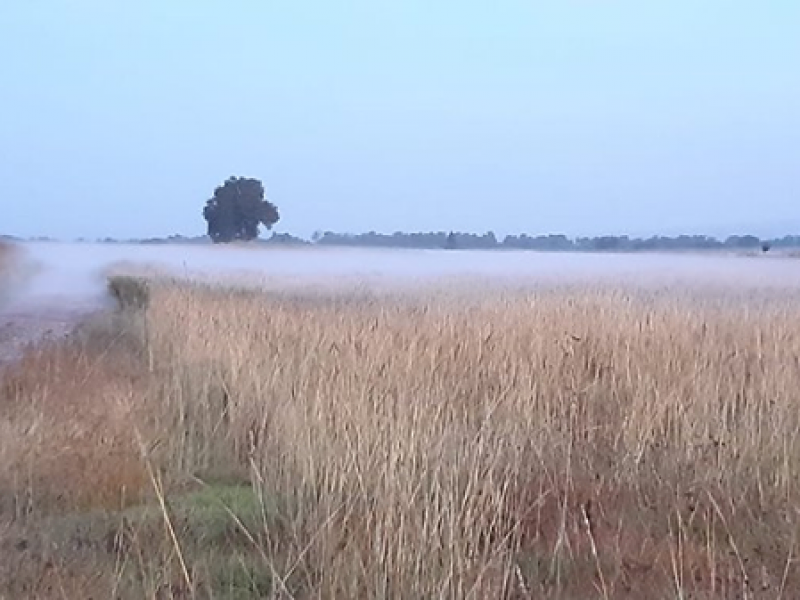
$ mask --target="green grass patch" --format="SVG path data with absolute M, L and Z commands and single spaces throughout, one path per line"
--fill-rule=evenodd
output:
M 169 507 L 174 514 L 177 528 L 183 536 L 200 545 L 211 544 L 229 544 L 237 545 L 246 541 L 247 536 L 257 537 L 276 517 L 274 504 L 260 498 L 250 485 L 222 484 L 208 484 L 199 489 L 168 500 Z
M 215 560 L 210 568 L 210 578 L 209 585 L 216 598 L 223 598 L 227 600 L 242 600 L 269 597 L 273 590 L 274 582 L 272 574 L 260 558 L 256 557 L 248 557 L 242 554 Z
M 173 494 L 166 499 L 168 519 L 177 539 L 177 548 L 166 526 L 165 514 L 156 501 L 118 511 L 103 510 L 74 513 L 31 523 L 5 544 L 15 550 L 16 559 L 27 564 L 32 573 L 46 571 L 51 561 L 62 568 L 78 563 L 98 572 L 113 573 L 122 599 L 180 581 L 180 573 L 176 560 L 178 550 L 192 573 L 193 582 L 202 597 L 233 599 L 267 597 L 273 590 L 273 572 L 261 553 L 265 531 L 274 527 L 277 521 L 276 502 L 263 499 L 250 485 L 212 483 L 193 490 Z

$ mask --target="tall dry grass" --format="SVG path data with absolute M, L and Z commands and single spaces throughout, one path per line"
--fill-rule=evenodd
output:
M 590 580 L 604 596 L 633 592 L 637 581 L 662 586 L 661 591 L 779 589 L 795 537 L 798 463 L 799 336 L 796 307 L 786 304 L 741 305 L 578 291 L 480 298 L 438 296 L 367 299 L 262 296 L 256 293 L 171 288 L 155 290 L 147 317 L 147 349 L 159 386 L 161 433 L 157 435 L 162 463 L 192 474 L 247 472 L 263 496 L 279 504 L 283 534 L 258 543 L 271 571 L 311 594 L 371 597 L 491 597 L 583 591 Z
M 109 346 L 129 354 L 115 363 L 93 345 L 80 351 L 107 381 L 111 364 L 137 365 L 108 382 L 116 407 L 90 429 L 116 442 L 121 454 L 98 453 L 91 464 L 96 504 L 107 507 L 114 494 L 141 499 L 155 490 L 165 528 L 160 537 L 137 512 L 112 535 L 114 559 L 136 565 L 134 572 L 108 567 L 107 586 L 180 596 L 242 597 L 487 598 L 630 598 L 795 597 L 800 590 L 796 566 L 799 492 L 800 305 L 794 296 L 754 299 L 579 288 L 464 295 L 431 290 L 403 293 L 267 293 L 184 284 L 153 283 L 146 291 L 130 280 L 118 280 L 113 288 L 126 307 L 125 344 Z M 7 483 L 27 472 L 28 497 L 63 511 L 46 482 L 35 478 L 47 462 L 27 455 L 16 475 L 5 466 Z M 33 391 L 23 371 L 7 394 L 20 400 Z M 66 504 L 86 507 L 80 484 Z M 43 442 L 0 441 L 5 451 Z M 102 472 L 130 474 L 120 482 L 101 478 Z M 6 419 L 5 427 L 18 433 L 22 428 Z

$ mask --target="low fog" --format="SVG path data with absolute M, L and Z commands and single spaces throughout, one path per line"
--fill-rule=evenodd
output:
M 3 307 L 4 312 L 27 311 L 40 307 L 71 311 L 98 308 L 108 302 L 105 283 L 108 272 L 153 268 L 175 276 L 258 282 L 264 278 L 309 284 L 337 282 L 346 286 L 355 282 L 376 284 L 387 283 L 404 285 L 453 278 L 478 277 L 481 286 L 493 280 L 519 285 L 585 282 L 669 285 L 716 285 L 733 286 L 740 290 L 752 287 L 798 287 L 800 264 L 789 257 L 723 254 L 602 254 L 514 252 L 335 249 L 324 248 L 268 249 L 262 247 L 222 246 L 171 246 L 30 243 L 22 245 L 17 268 Z

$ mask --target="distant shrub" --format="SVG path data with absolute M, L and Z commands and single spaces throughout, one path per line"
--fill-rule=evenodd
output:
M 109 292 L 116 301 L 121 309 L 134 309 L 141 310 L 147 308 L 150 298 L 150 291 L 149 284 L 144 278 L 124 275 L 117 275 L 109 278 L 108 283 Z

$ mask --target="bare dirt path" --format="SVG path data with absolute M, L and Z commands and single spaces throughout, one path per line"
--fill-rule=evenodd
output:
M 0 274 L 0 367 L 20 358 L 27 347 L 47 339 L 56 339 L 65 337 L 83 320 L 93 313 L 106 307 L 107 302 L 101 285 L 92 280 L 86 280 L 87 276 L 78 270 L 66 271 L 31 258 L 20 251 L 16 251 L 10 266 L 8 260 Z

